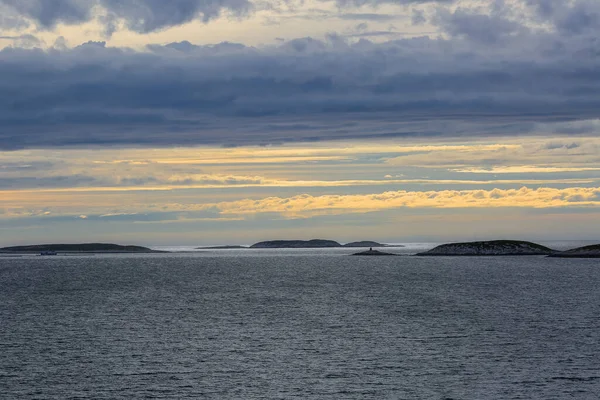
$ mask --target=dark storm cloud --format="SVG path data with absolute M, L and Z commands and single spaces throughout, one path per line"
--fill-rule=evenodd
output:
M 109 33 L 115 30 L 117 22 L 122 21 L 127 28 L 138 33 L 146 33 L 186 23 L 198 19 L 206 22 L 219 16 L 222 11 L 226 10 L 237 15 L 244 15 L 253 7 L 248 0 L 110 0 L 0 0 L 0 4 L 23 18 L 31 19 L 40 27 L 44 29 L 51 29 L 59 23 L 70 24 L 80 24 L 91 20 L 101 14 L 100 22 L 105 24 Z M 0 18 L 0 23 L 7 24 L 16 24 L 15 19 L 5 21 Z
M 75 24 L 87 21 L 92 18 L 92 9 L 97 4 L 97 0 L 0 0 L 0 4 L 8 7 L 21 16 L 36 21 L 41 27 L 46 28 L 52 27 L 58 23 Z
M 494 15 L 482 14 L 472 11 L 459 8 L 458 10 L 451 12 L 446 9 L 440 9 L 437 14 L 435 21 L 443 30 L 452 36 L 461 36 L 471 41 L 478 42 L 488 45 L 496 43 L 503 40 L 512 35 L 517 34 L 526 29 L 524 26 L 517 22 L 500 15 Z
M 18 30 L 25 29 L 29 27 L 29 22 L 13 10 L 3 7 L 0 2 L 0 29 L 14 30 Z
M 222 10 L 227 10 L 238 15 L 246 14 L 251 8 L 251 3 L 245 0 L 143 0 L 134 2 L 118 0 L 101 0 L 101 4 L 113 15 L 126 21 L 126 26 L 131 30 L 142 33 L 150 32 L 167 27 L 179 25 L 200 18 L 204 23 L 219 16 Z
M 540 20 L 544 22 L 550 22 L 558 31 L 564 35 L 574 35 L 597 32 L 600 27 L 600 2 L 593 0 L 527 0 L 527 4 L 535 9 Z

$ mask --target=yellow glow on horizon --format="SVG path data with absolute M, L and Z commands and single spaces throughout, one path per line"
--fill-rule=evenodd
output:
M 306 143 L 261 147 L 126 148 L 26 150 L 0 153 L 0 177 L 7 182 L 0 190 L 0 219 L 69 215 L 103 216 L 144 213 L 192 213 L 207 210 L 221 218 L 235 218 L 264 213 L 280 214 L 286 218 L 303 218 L 321 215 L 358 213 L 405 208 L 482 208 L 517 207 L 522 208 L 599 207 L 596 187 L 600 181 L 600 138 L 579 138 L 576 145 L 567 138 L 533 138 L 516 142 L 515 137 L 476 140 L 467 143 L 405 140 Z M 508 179 L 498 179 L 493 173 L 515 173 Z M 485 179 L 472 179 L 475 173 L 486 174 Z M 549 173 L 574 173 L 578 175 L 553 176 Z M 521 188 L 525 184 L 544 188 Z

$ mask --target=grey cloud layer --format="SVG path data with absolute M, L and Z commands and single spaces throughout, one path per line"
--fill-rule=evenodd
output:
M 95 19 L 103 25 L 108 35 L 116 31 L 121 23 L 128 29 L 140 33 L 147 33 L 183 24 L 195 20 L 206 22 L 218 17 L 225 12 L 241 17 L 258 8 L 280 8 L 279 1 L 222 0 L 0 0 L 0 28 L 10 29 L 27 27 L 30 20 L 43 29 L 51 29 L 61 23 L 73 25 L 90 21 Z M 455 0 L 331 0 L 341 7 L 359 7 L 365 5 L 376 6 L 384 3 L 401 5 L 434 3 L 451 4 Z M 282 2 L 292 5 L 295 1 L 289 0 Z
M 195 20 L 207 22 L 218 17 L 224 12 L 242 17 L 257 9 L 280 9 L 284 4 L 294 9 L 298 0 L 273 1 L 268 0 L 112 0 L 0 0 L 0 29 L 25 29 L 32 23 L 42 29 L 52 29 L 59 23 L 73 25 L 95 20 L 104 26 L 108 36 L 121 27 L 140 33 L 147 33 L 183 24 Z M 512 12 L 512 18 L 523 12 L 535 13 L 536 22 L 551 25 L 563 34 L 594 33 L 600 26 L 600 3 L 595 0 L 519 0 L 513 2 L 481 0 L 473 4 L 491 8 L 491 15 L 479 12 L 483 7 L 461 7 L 452 14 L 443 7 L 461 3 L 455 0 L 323 0 L 323 2 L 333 2 L 340 8 L 345 10 L 361 7 L 376 7 L 382 4 L 404 6 L 436 5 L 441 7 L 438 22 L 451 33 L 473 33 L 481 36 L 511 34 L 521 27 L 522 18 L 507 19 L 516 3 L 520 12 Z M 381 19 L 383 15 L 368 13 L 357 14 L 341 13 L 339 17 L 354 19 L 363 14 L 364 20 Z M 413 9 L 413 21 L 417 24 L 424 22 L 423 10 Z
M 582 0 L 561 4 L 540 0 L 526 0 L 531 19 L 544 27 L 534 28 L 507 6 L 489 9 L 438 9 L 432 17 L 447 34 L 447 38 L 422 38 L 394 40 L 378 44 L 363 40 L 351 42 L 333 33 L 324 41 L 307 37 L 283 42 L 276 46 L 256 48 L 230 43 L 199 47 L 188 42 L 148 46 L 145 52 L 106 47 L 104 43 L 88 43 L 73 49 L 3 49 L 0 54 L 0 148 L 105 145 L 109 144 L 158 145 L 219 144 L 232 145 L 351 138 L 426 135 L 467 136 L 538 132 L 595 133 L 599 124 L 584 122 L 599 118 L 600 62 L 594 19 L 597 14 L 595 3 Z M 585 19 L 587 29 L 564 31 L 563 16 Z M 553 7 L 561 6 L 560 22 Z
M 22 19 L 14 17 L 5 21 L 0 18 L 0 23 L 4 25 L 16 25 L 19 21 L 32 20 L 42 28 L 49 29 L 60 23 L 69 24 L 77 24 L 93 20 L 98 13 L 102 16 L 100 21 L 106 25 L 108 31 L 114 31 L 118 22 L 122 20 L 127 28 L 136 32 L 145 33 L 189 22 L 196 19 L 207 21 L 219 16 L 221 12 L 225 10 L 238 15 L 246 14 L 252 7 L 251 3 L 247 0 L 101 0 L 0 0 L 0 4 L 12 11 Z

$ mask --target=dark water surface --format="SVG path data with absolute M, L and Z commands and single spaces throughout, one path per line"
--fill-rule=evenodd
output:
M 130 399 L 134 398 L 287 399 L 600 399 L 600 263 L 596 260 L 551 259 L 540 257 L 425 258 L 412 257 L 366 258 L 273 251 L 245 256 L 241 253 L 182 255 L 0 258 L 0 399 Z

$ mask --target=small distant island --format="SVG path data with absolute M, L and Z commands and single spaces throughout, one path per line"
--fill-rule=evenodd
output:
M 80 244 L 45 244 L 18 246 L 0 248 L 0 253 L 21 253 L 25 254 L 32 253 L 51 253 L 55 252 L 70 253 L 167 253 L 163 251 L 153 250 L 146 247 L 130 245 L 121 245 L 106 243 L 84 243 Z
M 314 239 L 310 240 L 279 240 L 265 241 L 253 244 L 250 248 L 325 248 L 342 247 L 342 245 L 336 241 L 319 239 Z
M 542 245 L 526 241 L 506 240 L 496 240 L 492 241 L 482 241 L 444 244 L 436 247 L 428 251 L 416 254 L 418 256 L 495 256 L 534 255 L 553 255 L 556 251 Z
M 359 248 L 363 248 L 386 247 L 406 247 L 402 245 L 394 245 L 384 244 L 372 241 L 356 241 L 358 242 L 353 242 L 345 244 L 341 247 Z
M 400 245 L 392 246 L 372 241 L 360 241 L 348 243 L 343 245 L 336 241 L 320 239 L 313 239 L 311 240 L 279 240 L 265 241 L 254 244 L 249 248 L 258 248 L 262 249 L 271 248 L 341 248 L 343 247 L 354 248 L 365 247 L 363 248 L 382 247 L 404 247 Z
M 225 245 L 221 246 L 216 246 L 200 247 L 194 248 L 197 250 L 202 250 L 225 249 L 248 249 L 248 246 L 234 245 Z
M 354 256 L 398 256 L 398 254 L 396 254 L 384 252 L 370 248 L 369 250 L 353 254 L 351 255 Z
M 560 252 L 556 252 L 549 255 L 550 257 L 567 258 L 600 258 L 600 243 L 595 245 L 591 245 Z

